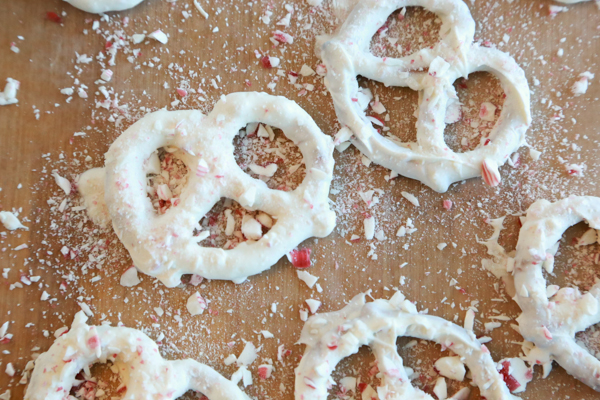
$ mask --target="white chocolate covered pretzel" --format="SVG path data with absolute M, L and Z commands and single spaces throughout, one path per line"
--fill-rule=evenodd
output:
M 323 237 L 331 233 L 335 224 L 335 213 L 329 209 L 328 196 L 333 171 L 332 140 L 324 135 L 309 115 L 293 101 L 261 93 L 235 93 L 222 98 L 207 117 L 197 111 L 160 111 L 147 115 L 129 128 L 112 144 L 106 155 L 105 199 L 114 230 L 131 255 L 134 265 L 143 272 L 159 279 L 169 287 L 179 285 L 182 274 L 196 274 L 209 279 L 220 279 L 240 282 L 269 268 L 303 241 L 312 236 Z M 233 139 L 250 122 L 260 122 L 279 127 L 300 149 L 306 169 L 305 179 L 295 190 L 288 192 L 269 189 L 263 181 L 251 177 L 242 171 L 235 161 Z M 256 241 L 243 242 L 231 250 L 199 246 L 193 230 L 198 223 L 222 197 L 232 199 L 247 209 L 263 211 L 273 217 L 275 223 L 267 233 Z M 146 193 L 146 176 L 144 163 L 160 147 L 178 147 L 185 155 L 183 160 L 191 172 L 177 204 L 161 215 L 156 213 Z
M 327 398 L 327 388 L 331 382 L 331 374 L 341 360 L 357 352 L 361 346 L 366 345 L 371 348 L 376 358 L 378 368 L 382 375 L 381 385 L 376 389 L 380 399 L 408 400 L 421 399 L 433 399 L 429 395 L 412 386 L 403 366 L 403 362 L 397 351 L 396 341 L 398 336 L 408 336 L 426 340 L 431 340 L 456 353 L 471 371 L 473 382 L 481 389 L 481 396 L 489 400 L 498 399 L 515 399 L 510 393 L 496 367 L 486 346 L 478 342 L 473 333 L 441 318 L 417 313 L 415 306 L 398 292 L 389 301 L 380 299 L 370 303 L 365 303 L 365 294 L 358 295 L 345 307 L 340 311 L 312 316 L 304 327 L 299 342 L 307 346 L 296 372 L 295 393 L 295 400 L 318 400 Z
M 176 399 L 189 390 L 201 392 L 211 400 L 250 400 L 236 385 L 211 368 L 192 359 L 170 361 L 163 359 L 155 342 L 139 330 L 124 327 L 98 326 L 90 326 L 86 324 L 87 318 L 81 310 L 76 315 L 70 330 L 58 338 L 50 348 L 36 359 L 35 366 L 25 396 L 25 400 L 63 400 L 68 398 L 72 387 L 77 383 L 76 376 L 82 369 L 88 376 L 91 364 L 111 362 L 117 367 L 124 393 L 120 399 L 127 400 Z
M 331 36 L 318 38 L 317 53 L 323 60 L 327 68 L 325 83 L 332 96 L 338 118 L 342 124 L 350 129 L 354 136 L 352 143 L 371 160 L 404 176 L 419 180 L 439 192 L 445 192 L 453 182 L 483 175 L 486 182 L 494 187 L 501 181 L 498 169 L 524 142 L 525 133 L 531 121 L 529 106 L 529 88 L 523 71 L 509 55 L 498 50 L 472 44 L 475 24 L 466 5 L 461 0 L 362 0 L 356 6 L 338 32 Z M 445 117 L 449 105 L 458 99 L 452 83 L 457 79 L 479 71 L 490 72 L 498 77 L 506 95 L 503 108 L 489 136 L 476 150 L 456 154 L 444 142 Z M 416 143 L 401 143 L 394 137 L 384 137 L 373 127 L 359 101 L 358 74 L 389 86 L 405 86 L 420 91 Z M 370 40 L 392 12 L 405 6 L 421 6 L 439 15 L 442 21 L 440 32 L 441 41 L 431 48 L 426 48 L 401 58 L 379 58 L 369 52 Z
M 528 355 L 528 360 L 533 363 L 544 364 L 545 376 L 549 373 L 552 360 L 557 361 L 567 372 L 596 390 L 600 392 L 600 361 L 582 347 L 577 344 L 574 337 L 576 333 L 600 322 L 600 282 L 596 283 L 588 292 L 582 293 L 576 288 L 566 287 L 548 291 L 543 269 L 552 272 L 555 253 L 562 235 L 569 227 L 585 220 L 592 229 L 600 229 L 600 198 L 573 196 L 553 203 L 543 200 L 538 200 L 530 206 L 519 234 L 514 267 L 515 298 L 523 313 L 518 317 L 519 329 L 525 339 L 535 343 L 536 347 Z
M 115 11 L 121 11 L 126 10 L 132 8 L 136 6 L 144 0 L 64 0 L 77 8 L 90 13 L 98 14 Z

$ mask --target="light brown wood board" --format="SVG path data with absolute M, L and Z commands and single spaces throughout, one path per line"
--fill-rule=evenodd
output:
M 308 240 L 301 245 L 312 249 L 313 265 L 309 271 L 320 278 L 323 293 L 308 289 L 286 259 L 242 284 L 213 281 L 199 289 L 214 312 L 192 317 L 185 310 L 185 300 L 199 287 L 167 288 L 144 275 L 140 286 L 130 289 L 119 286 L 119 275 L 131 262 L 114 234 L 95 231 L 91 221 L 76 225 L 85 218 L 83 212 L 59 212 L 47 204 L 48 199 L 64 199 L 50 174 L 54 168 L 73 181 L 80 172 L 103 163 L 102 155 L 116 136 L 142 114 L 138 108 L 199 109 L 208 112 L 221 95 L 237 91 L 266 91 L 276 76 L 276 69 L 264 69 L 253 50 L 280 56 L 283 70 L 298 72 L 304 63 L 314 68 L 320 62 L 314 54 L 315 35 L 332 31 L 339 21 L 326 17 L 330 10 L 314 10 L 302 1 L 238 1 L 222 2 L 199 0 L 210 16 L 206 21 L 188 0 L 147 0 L 132 10 L 111 15 L 113 23 L 100 22 L 101 29 L 115 32 L 115 21 L 131 20 L 122 30 L 127 35 L 161 29 L 170 35 L 167 46 L 151 41 L 130 47 L 141 49 L 141 55 L 130 64 L 122 51 L 117 54 L 114 79 L 108 84 L 130 108 L 120 126 L 107 120 L 112 113 L 94 105 L 102 66 L 95 60 L 88 64 L 75 64 L 76 52 L 94 57 L 105 50 L 105 38 L 90 29 L 97 17 L 80 11 L 59 0 L 2 0 L 0 19 L 0 79 L 11 77 L 20 81 L 19 104 L 0 108 L 0 209 L 22 208 L 21 217 L 30 230 L 12 232 L 0 238 L 0 269 L 10 268 L 0 287 L 0 323 L 10 321 L 11 342 L 0 345 L 0 392 L 10 388 L 14 398 L 21 398 L 25 386 L 18 384 L 20 372 L 33 355 L 50 347 L 55 329 L 70 324 L 81 300 L 90 305 L 96 315 L 89 322 L 98 324 L 105 320 L 146 330 L 153 339 L 164 332 L 163 349 L 167 358 L 194 357 L 229 377 L 236 367 L 223 365 L 224 356 L 241 353 L 244 339 L 263 346 L 252 372 L 263 359 L 272 358 L 277 368 L 272 378 L 245 389 L 252 398 L 293 399 L 293 370 L 304 350 L 296 344 L 302 327 L 298 311 L 309 297 L 324 302 L 319 312 L 337 310 L 358 293 L 371 290 L 374 297 L 390 297 L 397 287 L 421 309 L 462 324 L 467 306 L 479 299 L 476 334 L 485 335 L 482 323 L 497 312 L 516 319 L 520 310 L 504 292 L 493 287 L 500 282 L 480 266 L 487 249 L 476 241 L 490 237 L 492 230 L 485 219 L 508 215 L 500 242 L 510 250 L 516 245 L 519 214 L 538 198 L 554 200 L 570 195 L 599 195 L 597 166 L 600 76 L 593 80 L 587 94 L 574 98 L 569 89 L 581 72 L 598 73 L 600 13 L 593 1 L 571 6 L 554 17 L 549 16 L 549 0 L 467 1 L 477 25 L 476 37 L 510 53 L 525 70 L 532 92 L 533 123 L 526 141 L 542 153 L 540 161 L 532 161 L 527 148 L 519 149 L 520 163 L 516 168 L 506 165 L 500 169 L 504 180 L 499 188 L 489 188 L 478 178 L 454 185 L 444 194 L 436 193 L 418 182 L 401 177 L 388 182 L 383 178 L 389 172 L 375 165 L 365 167 L 353 146 L 342 154 L 336 153 L 334 188 L 341 192 L 331 196 L 338 214 L 338 227 L 329 238 Z M 293 99 L 311 115 L 325 134 L 332 135 L 340 128 L 320 77 L 299 78 L 316 88 L 304 96 L 282 76 L 272 93 Z M 546 380 L 537 371 L 522 399 L 592 399 L 600 396 L 556 366 Z M 390 112 L 393 128 L 402 138 L 414 137 L 414 112 L 417 95 L 409 90 L 365 82 L 379 94 Z M 81 269 L 88 257 L 83 247 L 77 260 L 64 259 L 60 251 L 64 244 L 73 248 L 100 238 L 109 239 L 108 260 L 101 269 Z M 521 338 L 510 328 L 511 320 L 488 334 L 494 339 L 488 345 L 495 360 L 519 355 Z M 465 108 L 477 111 L 481 101 L 498 95 L 498 85 L 488 76 L 479 75 L 465 83 L 475 103 Z M 419 351 L 400 350 L 406 357 L 406 364 L 430 376 L 432 362 L 439 356 L 439 347 L 419 345 Z M 296 38 L 283 54 L 269 40 L 278 20 L 285 16 L 285 3 L 294 5 L 291 27 L 283 29 Z M 334 376 L 365 375 L 373 360 L 367 348 L 339 367 Z M 366 211 L 375 214 L 388 239 L 384 241 L 349 240 L 353 234 L 363 236 L 362 223 Z M 586 227 L 579 226 L 568 232 L 554 282 L 562 282 L 561 273 L 575 268 L 576 251 L 566 245 Z M 406 25 L 400 28 L 415 47 L 429 28 L 420 24 L 429 17 L 409 12 Z M 89 87 L 90 98 L 84 101 L 75 94 L 68 104 L 60 89 L 74 86 L 74 77 Z M 190 95 L 185 102 L 173 107 L 170 103 L 179 98 L 175 90 L 183 79 L 206 93 Z M 381 203 L 369 210 L 358 196 L 359 190 L 382 189 Z M 410 217 L 418 231 L 404 238 L 395 238 L 395 232 Z M 561 159 L 586 166 L 583 177 L 569 176 Z M 10 290 L 22 275 L 41 276 L 39 283 Z M 276 362 L 278 345 L 293 350 L 285 368 Z M 421 206 L 416 208 L 401 197 L 402 190 L 417 195 Z M 62 25 L 46 19 L 47 11 L 64 12 Z M 454 132 L 469 131 L 465 120 L 449 130 L 448 142 Z M 3 371 L 9 361 L 18 369 L 12 380 Z M 274 333 L 275 339 L 262 340 L 257 332 L 264 329 Z M 269 26 L 258 19 L 268 10 L 274 12 Z M 154 307 L 160 306 L 168 313 L 154 321 Z M 47 291 L 56 301 L 39 301 L 42 291 Z M 442 200 L 453 200 L 452 211 L 443 210 Z M 69 206 L 80 204 L 76 193 L 69 196 Z M 66 293 L 58 290 L 62 281 L 70 281 Z M 367 255 L 373 243 L 377 260 Z M 20 49 L 18 55 L 10 50 L 11 41 Z M 209 82 L 220 77 L 217 90 Z M 270 313 L 272 303 L 277 303 L 277 314 Z M 25 242 L 29 249 L 12 250 Z M 436 247 L 442 242 L 449 244 L 443 251 Z M 97 274 L 101 281 L 89 282 Z

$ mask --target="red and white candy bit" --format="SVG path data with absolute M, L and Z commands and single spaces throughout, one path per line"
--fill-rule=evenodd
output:
M 486 184 L 492 187 L 498 186 L 501 181 L 501 177 L 499 172 L 497 163 L 491 159 L 485 159 L 482 164 L 482 176 Z
M 48 351 L 37 358 L 24 398 L 26 400 L 62 400 L 74 398 L 68 394 L 72 392 L 79 398 L 90 400 L 104 396 L 103 385 L 86 379 L 80 372 L 97 363 L 104 363 L 119 357 L 123 369 L 127 371 L 127 380 L 116 389 L 119 398 L 137 399 L 146 398 L 148 393 L 159 393 L 164 395 L 155 398 L 176 399 L 175 393 L 183 393 L 190 391 L 202 393 L 210 399 L 251 400 L 233 382 L 225 378 L 211 368 L 194 360 L 166 360 L 162 358 L 158 345 L 141 331 L 130 328 L 105 325 L 97 326 L 86 325 L 87 318 L 83 312 L 78 312 L 69 332 L 57 338 Z M 7 368 L 9 373 L 13 368 Z
M 272 374 L 273 368 L 273 366 L 268 364 L 263 364 L 258 367 L 258 371 L 260 379 L 263 380 L 270 378 Z
M 279 30 L 274 31 L 272 35 L 274 36 L 273 37 L 277 42 L 282 43 L 292 44 L 294 40 L 292 36 L 286 33 Z
M 190 314 L 194 316 L 202 314 L 207 307 L 207 303 L 205 299 L 201 296 L 199 292 L 196 292 L 189 297 L 186 306 Z
M 279 67 L 280 63 L 280 59 L 277 57 L 264 56 L 261 60 L 262 66 L 268 69 L 273 68 Z
M 547 340 L 551 340 L 553 339 L 553 335 L 552 334 L 548 329 L 546 326 L 542 326 L 542 328 L 541 329 L 544 336 Z
M 296 268 L 301 269 L 305 269 L 311 266 L 311 248 L 304 248 L 302 249 L 295 249 L 290 252 L 288 256 L 292 264 Z
M 56 12 L 50 11 L 46 13 L 46 18 L 51 21 L 56 23 L 61 24 L 63 23 L 63 20 Z
M 186 97 L 188 94 L 187 90 L 186 90 L 182 88 L 179 88 L 176 90 L 179 96 L 182 97 Z
M 209 167 L 207 162 L 203 159 L 200 159 L 198 163 L 198 165 L 196 169 L 196 176 L 201 177 L 205 176 L 207 175 L 209 171 Z
M 489 102 L 485 102 L 481 104 L 479 116 L 482 120 L 486 121 L 490 121 L 490 122 L 495 120 L 495 112 L 497 108 L 496 106 Z
M 453 202 L 450 200 L 443 200 L 443 208 L 448 211 L 451 210 L 452 206 L 453 206 Z
M 190 279 L 189 284 L 196 286 L 200 285 L 203 281 L 205 279 L 201 276 L 196 274 L 193 274 Z

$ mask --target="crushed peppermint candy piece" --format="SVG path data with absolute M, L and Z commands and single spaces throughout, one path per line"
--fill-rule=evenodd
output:
M 370 216 L 364 219 L 364 227 L 365 237 L 367 240 L 371 240 L 374 238 L 375 232 L 375 218 L 372 216 Z
M 12 363 L 8 363 L 6 367 L 5 371 L 8 376 L 12 377 L 15 375 L 16 371 Z
M 55 172 L 51 175 L 54 177 L 57 184 L 64 191 L 67 196 L 70 195 L 72 187 L 70 181 L 62 177 L 56 172 Z
M 492 103 L 489 102 L 485 102 L 481 104 L 479 116 L 481 120 L 488 121 L 492 121 L 492 123 L 495 119 L 495 114 L 497 107 L 492 104 Z
M 283 43 L 291 44 L 295 41 L 294 40 L 292 36 L 286 33 L 279 30 L 276 30 L 273 34 L 273 38 L 274 38 L 276 42 Z
M 272 374 L 273 368 L 273 366 L 268 364 L 263 364 L 258 367 L 258 371 L 260 379 L 263 380 L 270 378 Z
M 17 92 L 20 87 L 20 82 L 11 78 L 7 78 L 7 83 L 4 88 L 3 92 L 0 92 L 0 106 L 14 104 L 18 103 L 18 100 L 16 96 Z
M 22 225 L 18 218 L 14 213 L 7 211 L 0 211 L 0 221 L 6 229 L 10 230 L 23 229 L 28 230 L 28 228 Z
M 139 277 L 138 276 L 138 272 L 136 267 L 134 266 L 130 266 L 121 276 L 120 281 L 120 285 L 124 286 L 125 287 L 132 287 L 138 285 L 141 281 Z
M 241 232 L 247 239 L 252 240 L 259 240 L 262 236 L 262 225 L 255 219 L 249 215 L 245 215 L 241 227 Z
M 299 279 L 306 283 L 307 286 L 312 289 L 318 280 L 319 278 L 303 270 L 298 270 L 297 273 Z
M 301 249 L 295 249 L 288 253 L 288 258 L 294 267 L 300 269 L 305 269 L 311 266 L 311 248 L 303 248 Z
M 580 74 L 578 80 L 571 86 L 571 91 L 575 97 L 582 95 L 586 93 L 589 85 L 589 81 L 594 78 L 594 74 L 593 74 L 588 71 Z
M 271 163 L 264 167 L 254 164 L 250 164 L 249 167 L 252 172 L 258 175 L 264 176 L 267 177 L 271 177 L 276 173 L 277 169 L 277 164 L 273 163 Z
M 198 1 L 199 0 L 194 0 L 194 5 L 201 15 L 206 19 L 208 19 L 209 15 L 202 7 Z
M 280 59 L 277 57 L 264 56 L 261 60 L 261 62 L 264 67 L 269 69 L 278 67 L 280 64 Z
M 321 305 L 322 304 L 320 301 L 312 299 L 309 299 L 305 301 L 308 306 L 311 313 L 314 314 L 315 314 Z
M 447 386 L 446 381 L 444 377 L 438 377 L 436 381 L 433 389 L 433 393 L 436 395 L 439 400 L 443 400 L 447 399 L 448 394 L 447 391 Z
M 402 196 L 415 206 L 418 207 L 420 206 L 419 202 L 417 197 L 405 191 L 402 191 L 401 194 Z
M 103 70 L 102 74 L 101 75 L 101 79 L 105 81 L 105 82 L 109 82 L 112 78 L 113 77 L 113 73 L 111 70 L 107 69 L 108 70 Z
M 499 172 L 497 163 L 491 159 L 485 159 L 482 164 L 482 176 L 486 184 L 492 187 L 498 186 L 501 181 L 501 177 Z
M 507 358 L 498 362 L 497 367 L 505 382 L 509 390 L 513 393 L 518 393 L 522 392 L 526 389 L 526 385 L 533 379 L 533 370 L 527 366 L 523 360 L 519 358 Z
M 241 354 L 237 358 L 236 362 L 238 366 L 247 366 L 251 365 L 255 361 L 258 356 L 258 352 L 257 348 L 252 344 L 254 343 L 247 341 Z
M 305 64 L 303 64 L 299 73 L 303 76 L 306 77 L 311 76 L 315 74 L 315 71 L 309 66 Z
M 450 379 L 458 381 L 463 381 L 466 373 L 466 370 L 464 364 L 459 356 L 451 356 L 447 357 L 443 357 L 437 360 L 434 365 L 439 374 Z
M 148 37 L 157 41 L 163 44 L 165 44 L 168 42 L 168 38 L 166 34 L 159 29 L 149 34 Z
M 202 297 L 198 291 L 189 297 L 186 304 L 186 307 L 189 313 L 194 316 L 202 314 L 207 307 L 207 303 L 203 297 Z

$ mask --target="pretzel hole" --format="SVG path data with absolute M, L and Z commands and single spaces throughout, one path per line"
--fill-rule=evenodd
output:
M 432 391 L 437 379 L 441 376 L 436 370 L 434 365 L 437 360 L 443 357 L 454 356 L 455 354 L 448 350 L 441 350 L 441 347 L 433 341 L 423 340 L 411 337 L 399 337 L 396 342 L 398 354 L 402 357 L 403 361 L 404 367 L 413 371 L 412 375 L 407 372 L 413 386 L 418 388 L 436 398 L 437 398 Z M 469 380 L 466 376 L 463 382 L 445 378 L 449 397 L 458 392 L 461 388 L 466 386 Z M 469 385 L 472 391 L 478 389 Z M 464 368 L 468 371 L 466 364 Z M 475 396 L 472 398 L 479 398 Z
M 439 31 L 441 24 L 440 18 L 435 14 L 422 7 L 412 6 L 414 7 L 407 7 L 404 11 L 401 9 L 397 10 L 388 17 L 385 24 L 379 28 L 372 38 L 370 45 L 370 50 L 373 55 L 380 57 L 387 57 L 400 58 L 411 54 L 420 49 L 431 47 L 440 41 Z
M 454 355 L 449 351 L 440 351 L 440 346 L 434 342 L 407 337 L 399 337 L 396 341 L 398 353 L 402 358 L 405 369 L 412 385 L 437 398 L 433 393 L 433 389 L 436 379 L 440 376 L 433 366 L 439 358 Z M 355 398 L 361 398 L 361 393 L 368 389 L 369 384 L 375 391 L 382 382 L 378 377 L 379 371 L 376 360 L 368 346 L 362 346 L 357 353 L 340 361 L 338 365 L 331 375 L 336 385 L 329 390 L 330 398 L 339 398 L 339 394 L 345 394 L 342 383 L 344 377 L 356 378 L 357 384 Z M 456 381 L 446 378 L 449 397 L 457 392 L 463 387 L 467 386 L 468 378 L 461 382 Z M 478 393 L 478 387 L 470 387 L 473 392 Z
M 577 288 L 583 293 L 587 292 L 595 283 L 600 276 L 600 246 L 597 242 L 591 243 L 594 239 L 594 231 L 583 221 L 565 230 L 559 242 L 558 250 L 554 256 L 554 262 L 552 274 L 545 269 L 544 274 L 547 280 L 547 286 L 555 285 L 561 288 Z M 591 326 L 575 335 L 575 339 L 580 346 L 588 350 L 591 354 L 600 359 L 600 323 Z M 553 293 L 556 289 L 549 288 L 549 294 Z M 552 253 L 552 248 L 546 251 Z M 543 265 L 547 267 L 548 263 Z
M 453 102 L 449 104 L 446 114 L 447 125 L 444 134 L 445 143 L 453 152 L 460 153 L 470 151 L 488 144 L 494 139 L 489 135 L 502 110 L 505 94 L 499 79 L 489 72 L 477 72 L 469 75 L 468 79 L 459 78 L 454 84 L 459 103 Z
M 587 350 L 590 354 L 594 355 L 598 359 L 600 359 L 600 324 L 596 324 L 588 328 L 584 331 L 580 332 L 575 335 L 575 339 L 578 345 L 582 347 Z
M 277 221 L 270 215 L 260 210 L 250 211 L 244 208 L 234 200 L 223 198 L 200 220 L 198 227 L 194 231 L 194 236 L 199 237 L 206 237 L 198 241 L 199 245 L 206 247 L 216 247 L 231 250 L 241 243 L 248 241 L 256 241 L 270 231 Z
M 373 127 L 380 134 L 397 143 L 403 143 L 416 142 L 417 138 L 416 124 L 417 120 L 418 92 L 412 90 L 404 87 L 387 87 L 381 83 L 362 77 L 358 77 L 359 87 L 361 87 L 358 100 L 362 107 L 366 107 L 365 112 Z
M 178 205 L 181 193 L 187 183 L 189 173 L 189 169 L 184 161 L 186 154 L 182 150 L 175 148 L 160 148 L 151 155 L 144 163 L 147 179 L 146 192 L 152 203 L 153 207 L 158 214 L 165 214 L 170 208 Z
M 249 123 L 234 139 L 235 149 L 234 153 L 237 164 L 242 170 L 254 178 L 264 181 L 270 189 L 290 191 L 295 189 L 303 180 L 305 176 L 305 167 L 302 154 L 294 142 L 285 136 L 283 130 L 263 124 Z
M 594 232 L 587 233 L 590 229 L 586 223 L 581 222 L 566 230 L 559 242 L 559 246 L 554 258 L 554 264 L 552 274 L 545 272 L 547 281 L 547 285 L 556 285 L 562 288 L 565 287 L 579 288 L 583 293 L 589 290 L 600 276 L 600 247 L 599 243 L 583 244 L 589 242 Z M 546 252 L 552 252 L 548 248 Z
M 124 388 L 120 387 L 121 383 L 121 378 L 117 371 L 117 367 L 109 361 L 104 364 L 97 362 L 90 367 L 90 375 L 88 375 L 82 370 L 76 375 L 76 379 L 79 383 L 73 386 L 70 391 L 70 395 L 78 399 L 93 399 L 97 397 L 104 398 L 110 398 L 113 396 L 119 397 L 125 392 Z
M 335 369 L 332 374 L 332 378 L 336 384 L 331 387 L 328 392 L 329 394 L 328 399 L 336 399 L 345 398 L 340 395 L 347 395 L 354 394 L 354 398 L 358 399 L 362 398 L 360 394 L 366 391 L 369 384 L 375 392 L 381 381 L 376 376 L 376 361 L 369 346 L 361 346 L 358 352 L 341 360 Z M 356 378 L 356 387 L 353 392 L 347 391 L 343 385 L 348 385 L 348 379 Z

